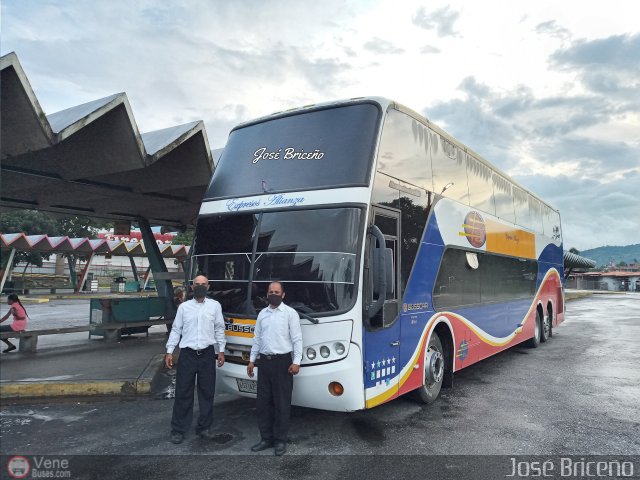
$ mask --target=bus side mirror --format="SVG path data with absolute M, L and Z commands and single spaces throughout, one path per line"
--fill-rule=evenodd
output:
M 368 233 L 376 239 L 377 245 L 373 250 L 371 262 L 371 269 L 372 273 L 371 278 L 373 283 L 372 287 L 374 299 L 367 309 L 367 314 L 368 318 L 374 317 L 383 307 L 389 288 L 393 289 L 392 282 L 388 281 L 389 277 L 393 275 L 392 264 L 393 262 L 391 249 L 385 248 L 385 243 L 383 234 L 377 226 L 373 225 L 369 227 Z
M 386 297 L 394 295 L 394 289 L 393 274 L 394 270 L 393 263 L 393 250 L 389 248 L 383 248 L 375 247 L 372 267 L 374 278 L 373 292 L 376 297 L 383 295 Z M 384 282 L 379 281 L 375 281 L 377 275 L 384 275 Z M 381 289 L 384 284 L 385 288 L 383 293 Z

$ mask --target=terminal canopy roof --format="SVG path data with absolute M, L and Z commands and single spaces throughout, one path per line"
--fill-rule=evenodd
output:
M 1 124 L 0 153 L 2 174 L 0 178 L 0 209 L 33 209 L 52 212 L 63 215 L 81 215 L 96 218 L 134 221 L 141 217 L 153 225 L 184 227 L 194 224 L 204 194 L 214 169 L 212 156 L 203 122 L 198 121 L 141 134 L 138 130 L 126 93 L 119 93 L 49 115 L 43 112 L 15 53 L 0 57 L 1 77 L 0 120 Z
M 94 253 L 103 255 L 108 254 L 116 256 L 134 256 L 147 257 L 146 251 L 143 242 L 126 242 L 122 240 L 116 240 L 81 238 L 70 238 L 66 236 L 56 237 L 50 237 L 46 235 L 26 235 L 22 233 L 0 234 L 0 249 L 4 252 L 13 249 L 20 251 L 28 251 L 51 254 L 55 253 L 68 254 L 89 254 Z M 172 258 L 183 259 L 188 256 L 189 247 L 184 245 L 158 244 L 162 258 Z
M 564 268 L 593 268 L 597 265 L 595 261 L 567 251 L 564 251 Z

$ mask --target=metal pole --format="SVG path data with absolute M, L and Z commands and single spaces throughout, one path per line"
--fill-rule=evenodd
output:
M 5 282 L 10 276 L 13 268 L 13 260 L 15 256 L 16 250 L 14 247 L 9 254 L 9 259 L 4 272 L 3 271 L 2 279 L 0 285 L 0 292 L 2 292 L 4 288 Z
M 164 297 L 166 300 L 166 311 L 169 319 L 172 312 L 175 316 L 175 307 L 173 303 L 173 288 L 171 280 L 166 278 L 166 275 L 161 275 L 168 272 L 167 268 L 151 229 L 149 222 L 145 219 L 141 217 L 137 219 L 140 228 L 145 248 L 149 261 L 149 265 L 153 273 L 158 297 Z
M 132 272 L 134 277 L 134 281 L 139 282 L 139 278 L 136 264 L 134 259 L 133 256 L 129 255 L 130 265 L 131 263 Z

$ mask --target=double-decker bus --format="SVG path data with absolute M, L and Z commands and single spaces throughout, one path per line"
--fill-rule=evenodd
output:
M 192 252 L 192 274 L 207 274 L 213 295 L 222 305 L 227 333 L 226 363 L 218 372 L 218 386 L 244 396 L 256 395 L 256 381 L 245 374 L 257 315 L 264 306 L 268 283 L 277 280 L 284 284 L 286 303 L 300 312 L 303 337 L 303 360 L 294 381 L 293 404 L 341 412 L 370 408 L 410 392 L 426 403 L 436 400 L 442 387 L 451 387 L 454 372 L 524 341 L 535 347 L 552 336 L 552 329 L 564 320 L 562 239 L 559 213 L 418 113 L 392 101 L 373 97 L 302 107 L 243 123 L 231 131 L 200 210 Z

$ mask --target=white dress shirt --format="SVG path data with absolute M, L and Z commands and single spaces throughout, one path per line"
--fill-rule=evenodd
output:
M 224 352 L 226 342 L 225 325 L 220 303 L 206 297 L 202 303 L 194 299 L 186 301 L 179 305 L 166 346 L 167 353 L 172 353 L 178 342 L 181 349 L 186 347 L 196 350 L 200 350 L 217 343 L 217 352 Z
M 256 323 L 252 348 L 250 355 L 250 361 L 254 362 L 259 354 L 281 354 L 293 352 L 293 363 L 299 365 L 302 358 L 302 335 L 299 315 L 295 310 L 283 303 L 273 309 L 271 305 L 263 309 L 259 314 Z

